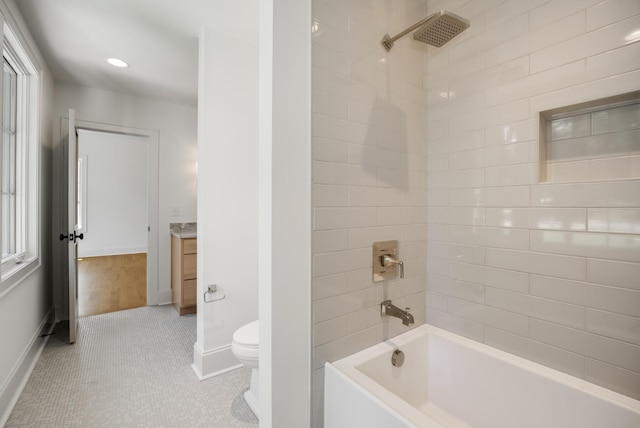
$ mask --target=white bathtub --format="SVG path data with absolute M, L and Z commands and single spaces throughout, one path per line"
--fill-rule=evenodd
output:
M 419 427 L 519 427 L 578 427 L 583 428 L 608 427 L 640 427 L 640 402 L 590 383 L 426 324 L 397 337 L 325 366 L 325 428 L 365 427 L 370 428 Z M 396 348 L 405 353 L 405 361 L 402 367 L 391 366 L 391 355 Z

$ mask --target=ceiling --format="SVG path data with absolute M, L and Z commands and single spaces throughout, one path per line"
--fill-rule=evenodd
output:
M 57 82 L 66 82 L 187 105 L 197 106 L 198 36 L 203 25 L 214 25 L 219 29 L 241 34 L 257 34 L 257 9 L 255 0 L 226 1 L 220 0 L 15 0 L 19 9 Z M 130 68 L 120 69 L 109 65 L 105 59 L 114 57 L 122 59 L 130 64 Z M 243 19 L 227 19 L 233 16 L 241 16 Z

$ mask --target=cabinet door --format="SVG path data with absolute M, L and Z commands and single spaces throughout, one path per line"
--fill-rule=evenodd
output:
M 197 274 L 197 254 L 185 254 L 183 257 L 183 279 L 195 279 Z
M 192 279 L 183 281 L 182 294 L 183 292 L 182 299 L 182 306 L 196 306 L 196 293 L 197 279 Z
M 186 238 L 188 239 L 183 239 L 183 253 L 186 254 L 196 254 L 197 250 L 197 240 L 194 238 Z

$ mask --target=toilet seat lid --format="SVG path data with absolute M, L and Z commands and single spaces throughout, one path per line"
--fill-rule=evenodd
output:
M 245 325 L 236 330 L 233 335 L 233 341 L 240 345 L 251 346 L 258 346 L 259 342 L 259 322 L 260 321 L 256 320 Z

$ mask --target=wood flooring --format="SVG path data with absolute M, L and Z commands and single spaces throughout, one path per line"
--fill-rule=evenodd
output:
M 106 313 L 146 306 L 146 253 L 131 254 L 110 256 L 88 257 L 78 259 L 78 311 L 80 317 Z

